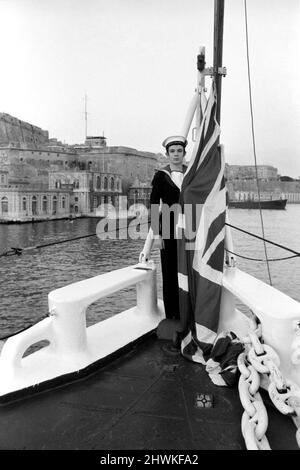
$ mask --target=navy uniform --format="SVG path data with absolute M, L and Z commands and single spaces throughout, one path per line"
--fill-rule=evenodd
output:
M 180 319 L 179 304 L 179 297 L 177 257 L 177 241 L 174 234 L 174 230 L 176 222 L 173 211 L 170 214 L 170 238 L 168 235 L 164 237 L 165 232 L 164 230 L 166 226 L 162 219 L 162 214 L 160 214 L 160 235 L 162 235 L 163 243 L 160 254 L 161 259 L 163 286 L 163 296 L 166 318 L 173 319 Z M 150 197 L 150 205 L 155 204 L 157 208 L 160 202 L 169 206 L 179 203 L 180 190 L 184 172 L 187 166 L 183 164 L 182 171 L 173 171 L 169 165 L 157 170 L 152 181 L 152 191 Z M 167 151 L 170 145 L 180 144 L 186 147 L 187 141 L 183 136 L 173 136 L 166 139 L 163 144 Z M 154 228 L 152 223 L 152 228 L 156 236 Z

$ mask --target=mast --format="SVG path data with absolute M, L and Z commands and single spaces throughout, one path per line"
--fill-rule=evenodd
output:
M 222 75 L 224 74 L 221 69 L 222 67 L 223 41 L 223 35 L 224 13 L 224 0 L 215 0 L 214 5 L 214 54 L 213 67 L 215 80 L 216 84 L 217 100 L 216 119 L 220 125 L 221 103 L 221 93 Z
M 87 95 L 86 93 L 84 97 L 85 105 L 85 112 L 84 110 L 85 118 L 85 141 L 87 138 L 87 113 L 88 115 L 87 110 Z

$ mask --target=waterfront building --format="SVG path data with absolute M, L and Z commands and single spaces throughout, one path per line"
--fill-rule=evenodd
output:
M 128 200 L 129 206 L 134 205 L 142 205 L 149 209 L 150 205 L 150 196 L 152 188 L 151 182 L 150 181 L 146 182 L 141 182 L 137 177 L 129 190 L 128 196 Z
M 228 181 L 239 180 L 251 180 L 256 179 L 256 169 L 255 165 L 230 165 L 226 164 L 225 169 L 225 177 Z M 278 171 L 275 167 L 268 165 L 257 165 L 257 171 L 258 179 L 264 181 L 274 181 L 278 180 Z
M 116 207 L 118 206 L 118 198 L 122 193 L 122 183 L 121 174 L 105 173 L 81 170 L 67 170 L 63 171 L 49 171 L 49 189 L 56 189 L 69 190 L 72 195 L 71 198 L 70 212 L 83 215 L 93 215 L 98 206 L 109 203 Z
M 2 170 L 0 176 L 0 202 L 0 220 L 24 221 L 32 219 L 56 218 L 73 214 L 82 215 L 95 215 L 95 208 L 104 203 L 116 205 L 120 194 L 127 194 L 136 177 L 143 183 L 147 182 L 153 176 L 157 161 L 156 154 L 149 152 L 143 152 L 127 147 L 108 147 L 104 136 L 87 136 L 84 144 L 66 145 L 54 138 L 49 139 L 48 132 L 4 113 L 0 113 L 0 166 Z M 54 198 L 64 194 L 65 199 L 60 211 L 52 209 Z M 22 205 L 23 198 L 27 199 L 26 211 L 22 209 Z M 47 207 L 47 212 L 41 209 Z
M 55 218 L 64 218 L 70 216 L 70 191 L 66 189 L 59 190 L 57 189 L 46 189 L 39 190 L 30 188 L 28 181 L 16 180 L 15 183 L 12 179 L 8 185 L 8 171 L 0 167 L 0 221 L 6 222 L 11 221 L 16 222 L 20 221 L 45 220 Z

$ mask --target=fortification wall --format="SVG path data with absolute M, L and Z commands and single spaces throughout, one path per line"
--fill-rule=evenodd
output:
M 18 119 L 8 114 L 4 113 L 0 113 L 0 144 L 7 144 L 11 142 L 18 142 L 29 143 L 33 145 L 37 145 L 46 144 L 49 140 L 49 136 L 48 131 L 43 130 L 39 127 L 35 126 L 24 121 Z

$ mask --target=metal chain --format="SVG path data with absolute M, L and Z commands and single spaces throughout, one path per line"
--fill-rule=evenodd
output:
M 296 438 L 297 442 L 300 448 L 300 388 L 292 381 L 284 378 L 279 368 L 280 364 L 280 358 L 273 348 L 261 342 L 259 338 L 261 337 L 261 326 L 253 316 L 251 319 L 250 333 L 246 337 L 242 339 L 245 345 L 245 351 L 238 356 L 238 366 L 241 374 L 239 382 L 239 390 L 241 402 L 245 410 L 242 419 L 242 431 L 245 441 L 247 449 L 254 450 L 267 450 L 271 448 L 265 435 L 268 425 L 268 420 L 267 411 L 258 390 L 264 380 L 264 385 L 268 385 L 268 393 L 275 407 L 283 414 L 292 416 L 297 427 Z
M 259 374 L 253 365 L 250 364 L 247 358 L 247 352 L 242 352 L 238 358 L 238 366 L 241 373 L 238 386 L 241 402 L 245 410 L 242 417 L 242 432 L 247 449 L 252 450 L 269 450 L 270 448 L 268 441 L 265 435 L 268 425 L 268 415 L 261 396 L 258 391 L 260 384 L 260 378 Z

